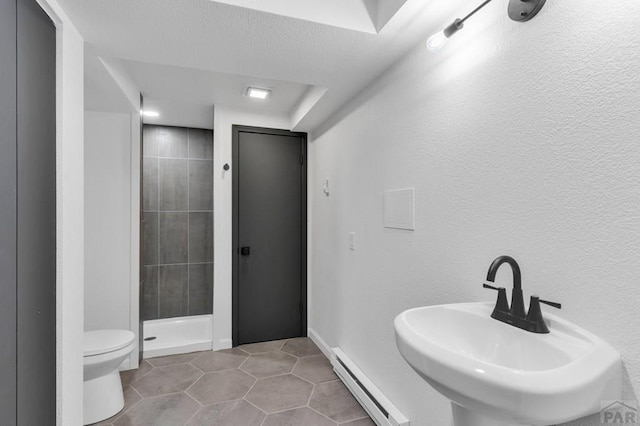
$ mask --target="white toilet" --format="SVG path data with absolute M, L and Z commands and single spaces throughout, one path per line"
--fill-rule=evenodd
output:
M 83 420 L 84 425 L 95 423 L 111 417 L 120 411 L 124 405 L 124 399 L 118 367 L 132 351 L 135 346 L 135 336 L 133 332 L 126 330 L 99 330 L 85 332 L 83 345 L 84 353 L 84 373 Z

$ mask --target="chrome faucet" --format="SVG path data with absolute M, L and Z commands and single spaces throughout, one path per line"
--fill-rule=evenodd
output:
M 549 333 L 549 329 L 542 315 L 540 307 L 540 302 L 560 309 L 562 304 L 539 299 L 536 295 L 531 297 L 529 309 L 528 313 L 525 313 L 523 295 L 521 283 L 521 273 L 518 263 L 511 256 L 500 256 L 493 261 L 489 268 L 487 275 L 487 281 L 494 282 L 497 271 L 502 264 L 506 263 L 510 265 L 513 273 L 513 288 L 510 308 L 507 300 L 505 287 L 495 287 L 488 284 L 483 284 L 483 287 L 498 291 L 498 298 L 491 317 L 498 320 L 528 331 L 536 333 Z

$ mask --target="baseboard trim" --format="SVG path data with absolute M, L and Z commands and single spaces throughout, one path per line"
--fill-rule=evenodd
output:
M 319 335 L 316 331 L 311 328 L 308 328 L 308 336 L 318 347 L 328 359 L 332 360 L 333 354 L 331 348 L 326 343 Z
M 220 339 L 222 340 L 214 341 L 213 347 L 213 351 L 215 351 L 232 348 L 232 339 Z
M 378 426 L 409 426 L 410 422 L 383 393 L 359 368 L 339 347 L 331 348 L 320 336 L 315 330 L 308 328 L 308 335 L 309 337 L 330 361 L 336 373 L 351 393 L 358 401 Z

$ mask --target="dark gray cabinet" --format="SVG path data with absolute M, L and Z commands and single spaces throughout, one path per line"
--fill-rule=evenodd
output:
M 0 0 L 0 340 L 0 411 L 3 425 L 54 425 L 56 417 L 56 316 L 55 306 L 56 264 L 56 30 L 52 21 L 34 0 Z

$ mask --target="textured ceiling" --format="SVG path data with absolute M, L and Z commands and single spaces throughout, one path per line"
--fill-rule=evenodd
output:
M 244 109 L 255 110 L 262 108 L 265 102 L 244 96 L 248 85 L 269 89 L 273 92 L 268 101 L 270 111 L 277 113 L 289 113 L 308 89 L 308 85 L 297 83 L 264 79 L 246 76 L 213 72 L 180 67 L 152 64 L 134 61 L 122 60 L 123 65 L 143 93 L 151 94 L 162 93 L 165 98 L 185 103 L 191 102 L 198 104 L 217 104 Z
M 146 95 L 159 100 L 171 100 L 168 94 L 181 90 L 175 79 L 169 79 L 163 87 L 157 88 L 157 76 L 168 69 L 147 64 L 161 65 L 179 68 L 183 74 L 209 72 L 246 77 L 249 84 L 251 79 L 289 83 L 287 97 L 295 96 L 295 88 L 311 86 L 322 88 L 324 94 L 297 124 L 297 129 L 312 131 L 417 43 L 457 12 L 454 2 L 460 4 L 462 0 L 452 2 L 416 0 L 408 0 L 378 34 L 356 31 L 207 0 L 176 1 L 172 0 L 60 0 L 61 4 L 92 49 L 105 57 L 124 59 L 126 63 L 148 63 L 132 67 L 138 81 L 149 80 L 150 90 Z M 281 104 L 266 102 L 261 108 L 267 113 L 283 108 Z M 290 106 L 292 116 L 295 103 Z M 376 6 L 390 7 L 381 3 Z

